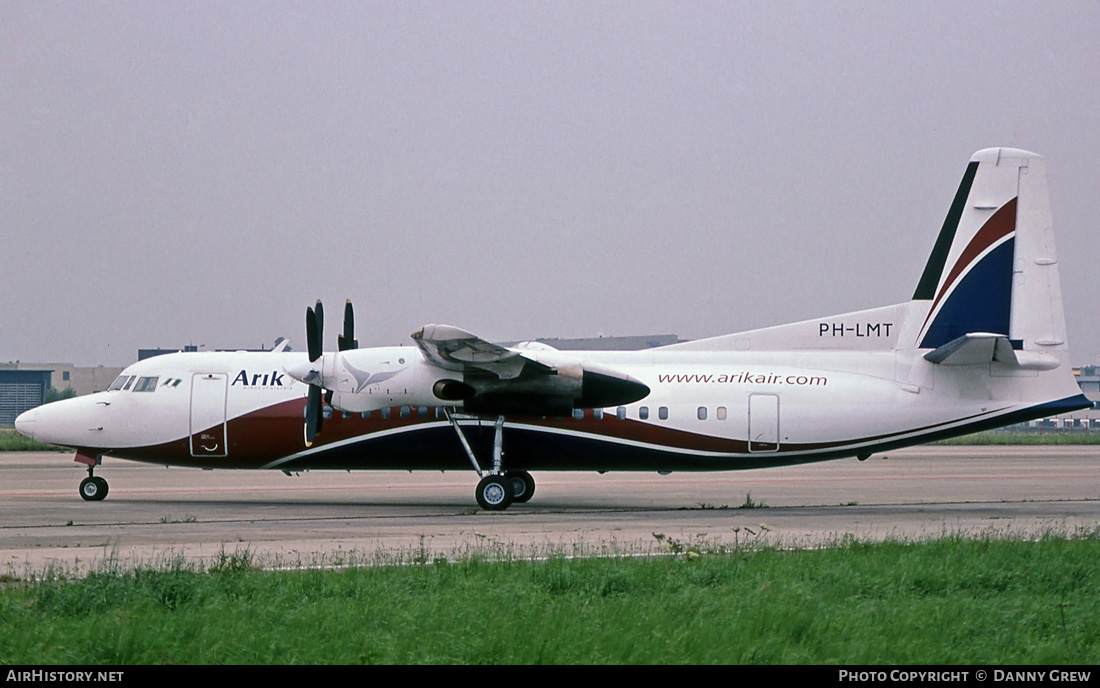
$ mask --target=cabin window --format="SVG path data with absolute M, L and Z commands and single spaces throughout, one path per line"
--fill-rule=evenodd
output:
M 573 417 L 578 420 L 582 420 L 584 417 L 584 409 L 575 409 L 573 413 Z
M 602 420 L 603 416 L 603 410 L 601 409 L 594 409 L 593 412 L 593 418 L 596 420 Z
M 626 408 L 621 406 L 616 409 L 616 417 L 620 420 L 626 420 Z
M 424 419 L 428 417 L 428 406 L 418 406 L 418 418 Z
M 668 407 L 664 406 L 660 406 L 658 411 L 658 415 L 660 420 L 668 420 L 669 414 Z
M 649 416 L 649 410 L 647 406 L 640 406 L 639 409 L 639 419 L 643 420 L 647 420 Z
M 435 419 L 446 419 L 446 415 L 445 411 L 443 407 L 435 407 Z
M 411 409 L 409 406 L 400 406 L 400 418 L 406 419 L 410 417 Z
M 723 406 L 719 406 L 716 411 L 716 416 L 717 420 L 722 421 L 726 420 L 727 416 L 727 409 Z
M 360 413 L 360 415 L 362 419 L 369 419 L 371 415 L 371 411 L 365 411 Z
M 344 419 L 348 419 L 351 417 L 351 413 L 345 411 L 341 413 L 341 417 Z
M 389 419 L 391 415 L 391 409 L 388 407 L 381 409 L 380 413 L 382 419 Z
M 707 420 L 707 407 L 703 406 L 698 407 L 697 415 L 699 420 Z
M 158 377 L 140 377 L 137 381 L 133 388 L 133 392 L 151 392 L 155 391 L 158 379 Z
M 323 405 L 322 408 L 322 417 L 325 419 L 331 419 L 333 414 L 333 410 L 331 406 Z

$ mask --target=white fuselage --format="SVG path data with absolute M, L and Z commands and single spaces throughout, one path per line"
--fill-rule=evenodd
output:
M 1058 392 L 1043 400 L 1018 392 L 1021 378 L 995 375 L 989 366 L 940 370 L 911 351 L 710 352 L 657 349 L 637 352 L 568 352 L 571 357 L 619 370 L 648 385 L 651 391 L 646 398 L 626 406 L 576 411 L 572 418 L 511 417 L 505 422 L 504 443 L 510 465 L 541 470 L 588 468 L 600 470 L 727 470 L 858 455 L 998 425 L 1070 395 Z M 128 367 L 121 376 L 135 378 L 127 387 L 45 405 L 20 417 L 18 430 L 39 440 L 79 448 L 89 455 L 103 454 L 168 464 L 257 468 L 325 467 L 336 454 L 332 468 L 400 467 L 461 468 L 469 465 L 441 407 L 461 411 L 461 404 L 444 403 L 432 395 L 433 383 L 455 375 L 426 363 L 414 346 L 361 350 L 360 364 L 376 359 L 375 371 L 401 372 L 332 400 L 340 410 L 329 413 L 318 442 L 307 449 L 302 433 L 307 387 L 284 372 L 306 358 L 300 353 L 181 353 L 153 358 Z M 138 381 L 156 378 L 150 389 L 135 391 Z M 635 466 L 628 458 L 632 451 L 641 457 Z

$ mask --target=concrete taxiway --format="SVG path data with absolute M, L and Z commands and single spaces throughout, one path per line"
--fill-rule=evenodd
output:
M 289 566 L 404 561 L 474 554 L 522 556 L 601 553 L 624 554 L 658 552 L 677 545 L 742 546 L 762 543 L 814 547 L 847 537 L 917 539 L 947 534 L 1033 536 L 1044 532 L 1075 533 L 1100 529 L 1100 446 L 950 447 L 934 446 L 895 451 L 860 462 L 855 459 L 746 472 L 649 474 L 537 473 L 534 500 L 498 513 L 481 512 L 474 503 L 474 472 L 422 473 L 372 472 L 314 472 L 288 477 L 278 472 L 214 471 L 158 467 L 107 458 L 96 474 L 109 480 L 110 494 L 104 502 L 83 502 L 76 490 L 86 471 L 66 453 L 0 453 L 0 571 L 19 575 L 51 566 L 74 571 L 91 569 L 109 560 L 127 565 L 156 564 L 177 559 L 205 563 L 225 554 L 247 554 L 260 564 Z

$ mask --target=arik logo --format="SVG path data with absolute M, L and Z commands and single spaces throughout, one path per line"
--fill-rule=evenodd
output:
M 285 376 L 285 372 L 281 373 L 273 371 L 269 374 L 254 373 L 250 375 L 247 370 L 241 370 L 234 379 L 230 386 L 241 385 L 247 387 L 257 387 L 274 386 L 281 387 L 285 386 L 283 380 Z

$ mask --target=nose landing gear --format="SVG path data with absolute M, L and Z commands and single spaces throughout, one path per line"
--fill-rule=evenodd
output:
M 81 497 L 86 501 L 101 501 L 106 498 L 109 488 L 107 481 L 102 478 L 90 475 L 80 483 L 79 492 Z M 91 468 L 88 472 L 91 473 Z
M 79 463 L 87 464 L 88 477 L 81 482 L 79 488 L 79 495 L 86 501 L 101 501 L 106 498 L 109 488 L 107 481 L 102 478 L 94 476 L 94 467 L 100 463 L 99 455 L 90 453 L 84 450 L 78 450 L 74 460 Z

